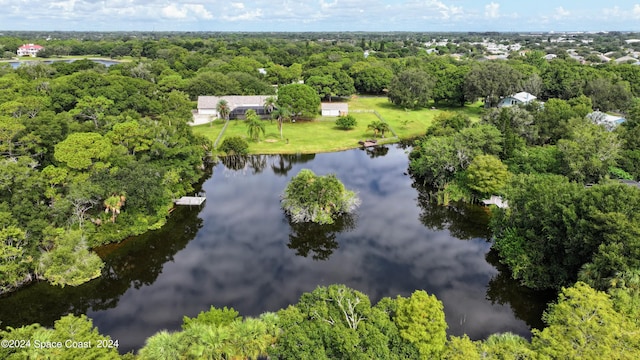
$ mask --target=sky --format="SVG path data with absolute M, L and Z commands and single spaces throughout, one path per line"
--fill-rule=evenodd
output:
M 241 31 L 255 32 L 286 31 L 290 32 L 311 31 L 510 31 L 640 31 L 640 0 L 573 0 L 569 1 L 553 0 L 519 1 L 509 0 L 320 0 L 301 1 L 281 0 L 28 0 L 0 0 L 0 30 L 131 31 Z

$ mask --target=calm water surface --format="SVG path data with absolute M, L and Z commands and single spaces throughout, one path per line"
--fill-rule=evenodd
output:
M 162 329 L 179 330 L 183 315 L 194 316 L 212 305 L 233 307 L 245 316 L 255 316 L 265 311 L 274 311 L 296 302 L 301 294 L 322 285 L 342 283 L 368 294 L 374 303 L 384 296 L 410 295 L 415 289 L 425 289 L 443 301 L 450 334 L 467 334 L 473 339 L 482 339 L 492 333 L 509 331 L 528 337 L 531 327 L 540 327 L 540 316 L 550 296 L 519 287 L 493 265 L 497 262 L 487 239 L 487 208 L 460 206 L 441 207 L 429 204 L 425 191 L 416 188 L 407 173 L 407 151 L 397 147 L 372 150 L 353 150 L 336 153 L 295 156 L 258 156 L 217 165 L 202 187 L 208 199 L 202 208 L 182 208 L 177 210 L 163 229 L 99 250 L 107 265 L 102 277 L 79 287 L 53 287 L 45 283 L 36 284 L 0 300 L 0 318 L 4 327 L 36 322 L 49 326 L 60 316 L 68 313 L 87 314 L 101 332 L 119 340 L 122 352 L 139 349 L 147 337 Z M 280 196 L 288 181 L 303 168 L 308 168 L 319 174 L 336 173 L 348 188 L 359 193 L 362 203 L 355 216 L 343 219 L 328 227 L 290 224 L 279 206 Z
M 31 64 L 36 64 L 41 62 L 47 64 L 51 64 L 54 62 L 71 62 L 75 61 L 74 59 L 62 60 L 29 60 L 29 58 L 24 58 L 23 60 L 17 61 L 10 61 L 8 62 L 14 69 L 26 64 L 26 65 Z M 100 59 L 89 59 L 92 61 L 97 63 L 102 64 L 108 67 L 120 63 L 117 61 L 106 60 Z M 2 63 L 0 61 L 0 66 Z

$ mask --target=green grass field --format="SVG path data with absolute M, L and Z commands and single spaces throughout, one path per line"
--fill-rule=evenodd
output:
M 343 130 L 335 126 L 336 117 L 319 117 L 313 121 L 285 122 L 283 128 L 283 136 L 281 140 L 276 121 L 265 121 L 265 136 L 261 137 L 260 142 L 250 142 L 249 152 L 255 154 L 313 153 L 339 151 L 358 147 L 358 141 L 373 138 L 373 132 L 367 129 L 367 125 L 378 118 L 372 112 L 358 112 L 363 111 L 376 110 L 399 137 L 395 138 L 392 133 L 386 133 L 384 139 L 377 138 L 379 143 L 389 143 L 396 142 L 401 139 L 409 139 L 423 135 L 431 124 L 435 116 L 444 110 L 464 112 L 474 120 L 479 120 L 483 106 L 476 104 L 462 108 L 442 109 L 429 109 L 407 110 L 399 108 L 390 103 L 386 97 L 355 97 L 349 100 L 350 114 L 357 118 L 357 126 L 350 130 Z M 193 127 L 194 133 L 201 134 L 214 141 L 219 135 L 225 123 L 219 119 L 212 123 Z M 232 136 L 239 136 L 248 140 L 247 128 L 244 122 L 240 120 L 231 120 L 221 139 L 220 144 L 224 138 Z

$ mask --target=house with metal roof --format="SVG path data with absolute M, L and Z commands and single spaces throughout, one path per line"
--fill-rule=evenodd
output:
M 519 92 L 519 93 L 511 95 L 502 99 L 498 104 L 498 107 L 506 107 L 520 105 L 525 105 L 537 99 L 537 97 L 527 92 Z

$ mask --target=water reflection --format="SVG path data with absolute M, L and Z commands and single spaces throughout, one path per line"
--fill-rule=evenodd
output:
M 231 306 L 247 317 L 279 309 L 296 302 L 303 292 L 311 291 L 319 285 L 342 283 L 368 294 L 374 303 L 384 296 L 410 295 L 415 289 L 425 289 L 443 301 L 450 334 L 467 333 L 472 339 L 481 339 L 495 332 L 510 331 L 528 337 L 531 322 L 518 319 L 541 302 L 536 292 L 525 297 L 512 289 L 518 285 L 502 281 L 495 267 L 485 259 L 490 246 L 486 239 L 486 215 L 479 208 L 456 206 L 435 208 L 423 199 L 423 194 L 406 174 L 408 158 L 403 149 L 391 146 L 385 155 L 373 157 L 363 149 L 319 155 L 314 158 L 266 156 L 235 160 L 217 165 L 212 177 L 202 185 L 208 199 L 202 209 L 177 209 L 164 229 L 100 251 L 107 264 L 104 276 L 83 286 L 59 288 L 40 283 L 0 300 L 0 317 L 2 324 L 16 326 L 37 321 L 47 326 L 65 313 L 87 313 L 102 332 L 120 341 L 122 352 L 141 347 L 147 337 L 162 329 L 178 330 L 184 316 L 193 316 L 211 306 Z M 280 197 L 290 178 L 304 167 L 320 175 L 334 172 L 347 188 L 357 192 L 362 202 L 357 211 L 357 219 L 346 219 L 335 228 L 317 228 L 293 225 L 283 219 Z M 522 303 L 513 308 L 509 305 L 511 295 Z
M 284 154 L 282 155 L 276 155 L 272 161 L 271 167 L 274 173 L 275 174 L 281 176 L 288 176 L 288 172 L 292 169 L 294 164 L 302 164 L 310 161 L 315 158 L 315 154 Z
M 131 288 L 137 289 L 153 284 L 161 273 L 165 264 L 173 260 L 175 254 L 186 246 L 202 226 L 202 220 L 196 216 L 198 209 L 180 208 L 173 213 L 166 226 L 160 230 L 130 239 L 122 243 L 107 246 L 98 250 L 105 263 L 102 277 L 77 287 L 69 286 L 62 288 L 43 282 L 36 283 L 11 295 L 0 298 L 0 320 L 2 326 L 19 326 L 36 322 L 44 326 L 52 326 L 54 322 L 62 316 L 71 313 L 78 315 L 90 312 L 116 308 L 122 295 Z
M 289 216 L 286 216 L 291 228 L 289 239 L 288 248 L 295 250 L 295 255 L 307 257 L 311 251 L 313 260 L 327 260 L 334 250 L 339 247 L 336 237 L 340 233 L 353 230 L 356 226 L 356 217 L 352 214 L 343 214 L 336 219 L 334 223 L 321 225 L 313 222 L 297 223 L 292 222 Z
M 384 156 L 388 153 L 389 149 L 390 148 L 386 145 L 376 145 L 378 146 L 374 146 L 365 148 L 363 149 L 370 158 L 374 158 L 382 156 Z
M 447 230 L 455 237 L 459 239 L 467 239 L 478 238 L 489 239 L 491 233 L 488 227 L 488 223 L 490 218 L 490 212 L 489 208 L 460 202 L 453 202 L 446 206 L 437 205 L 435 200 L 436 198 L 434 191 L 418 183 L 413 183 L 418 193 L 417 203 L 421 210 L 420 217 L 420 222 L 427 227 L 434 230 Z

